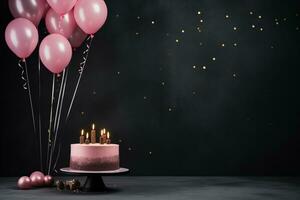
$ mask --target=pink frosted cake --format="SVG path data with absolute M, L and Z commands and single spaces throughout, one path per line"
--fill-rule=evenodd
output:
M 119 145 L 117 144 L 101 144 L 97 143 L 93 144 L 89 143 L 91 144 L 71 144 L 70 169 L 74 169 L 76 170 L 99 171 L 114 170 L 119 169 Z

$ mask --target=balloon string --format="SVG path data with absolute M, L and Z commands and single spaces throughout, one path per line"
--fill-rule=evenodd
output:
M 79 69 L 79 75 L 74 92 L 72 97 L 71 102 L 69 106 L 66 118 L 66 122 L 67 122 L 70 114 L 75 97 L 77 93 L 78 87 L 80 83 L 82 75 L 84 71 L 88 57 L 90 48 L 93 40 L 93 37 L 91 36 L 89 36 L 86 41 L 86 49 L 83 53 L 83 60 L 80 64 Z M 89 39 L 89 43 L 88 41 Z
M 37 135 L 36 128 L 35 116 L 34 111 L 32 100 L 32 96 L 30 87 L 30 83 L 28 73 L 27 63 L 25 59 L 21 60 L 19 60 L 18 65 L 21 69 L 21 78 L 24 82 L 23 87 L 23 89 L 28 90 L 29 102 L 30 102 L 31 114 L 32 118 L 33 130 L 34 134 Z M 24 62 L 24 68 L 21 63 L 21 62 Z M 40 152 L 41 154 L 41 150 L 40 148 Z M 25 77 L 24 75 L 25 72 Z M 41 163 L 41 160 L 40 161 Z
M 42 143 L 41 125 L 41 102 L 40 104 L 41 96 L 41 75 L 40 71 L 41 73 L 40 62 L 40 57 L 38 57 L 38 119 L 39 135 L 39 145 L 40 161 L 40 167 L 42 172 L 44 171 L 43 168 L 43 164 Z
M 49 124 L 48 133 L 48 139 L 47 152 L 47 156 L 46 163 L 48 166 L 49 162 L 49 153 L 52 141 L 51 140 L 52 127 L 53 113 L 54 96 L 55 80 L 55 74 L 53 74 L 52 87 L 51 97 L 50 114 Z M 48 172 L 47 172 L 49 176 L 50 171 L 50 168 L 48 168 Z
M 57 134 L 56 129 L 57 122 L 59 109 L 61 100 L 63 84 L 65 77 L 65 69 L 63 72 L 62 79 L 60 85 L 60 87 L 59 94 L 56 106 L 56 110 L 54 120 L 54 124 L 53 129 L 54 127 L 54 133 L 56 133 L 54 137 L 55 137 L 53 144 L 51 147 L 50 152 L 50 156 L 48 168 L 48 170 L 49 174 L 51 169 L 52 164 L 52 160 L 54 149 L 55 149 L 56 141 Z
M 60 105 L 58 117 L 57 123 L 55 128 L 56 136 L 59 128 L 60 120 L 60 119 L 62 108 L 64 97 L 66 84 L 68 73 L 68 69 L 66 69 L 65 77 L 62 84 L 63 84 L 62 95 Z M 54 141 L 54 142 L 56 141 L 56 137 Z
M 64 101 L 65 91 L 68 75 L 68 69 L 67 67 L 64 80 L 62 80 L 63 87 L 62 91 L 62 95 L 60 105 L 59 111 L 58 118 L 55 130 L 55 134 L 54 143 L 53 154 L 55 151 L 55 146 L 57 142 L 58 135 L 60 122 L 61 115 L 63 102 Z M 60 151 L 58 151 L 58 153 L 56 157 L 56 160 L 54 164 L 53 170 L 54 170 L 57 164 L 58 159 L 60 155 Z M 60 144 L 59 149 L 61 145 L 62 144 Z
M 61 144 L 60 142 L 58 149 L 58 153 L 54 164 L 53 169 L 56 173 L 58 173 L 56 169 L 55 169 L 60 156 L 61 150 Z
M 29 79 L 27 65 L 25 58 L 23 61 L 24 62 L 25 72 L 26 77 L 27 81 L 27 86 L 29 98 L 31 110 L 32 117 L 33 127 L 34 133 L 36 133 L 36 129 L 35 118 L 34 111 L 33 107 L 32 98 L 31 92 Z
M 22 63 L 23 60 L 21 58 L 18 62 L 18 66 L 20 67 L 21 71 L 21 78 L 23 82 L 23 86 L 22 84 L 24 90 L 27 90 L 27 81 L 24 75 L 25 71 L 24 72 L 24 68 L 21 63 Z

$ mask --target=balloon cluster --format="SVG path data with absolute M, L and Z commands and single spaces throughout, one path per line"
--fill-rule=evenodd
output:
M 33 187 L 51 186 L 52 186 L 54 182 L 53 178 L 49 175 L 47 175 L 45 176 L 42 172 L 38 171 L 34 171 L 30 176 L 31 177 L 25 176 L 20 177 L 17 184 L 20 189 L 29 189 Z
M 43 39 L 39 47 L 39 55 L 42 62 L 49 71 L 55 74 L 61 73 L 68 65 L 72 56 L 72 47 L 75 48 L 79 47 L 88 34 L 92 36 L 102 27 L 106 20 L 107 16 L 107 8 L 104 0 L 35 0 L 26 1 L 20 0 L 9 0 L 9 8 L 12 14 L 16 19 L 12 20 L 7 26 L 5 32 L 5 39 L 8 46 L 20 59 L 25 59 L 31 55 L 37 46 L 39 38 L 37 27 L 44 16 L 45 18 L 45 24 L 47 29 L 50 34 Z

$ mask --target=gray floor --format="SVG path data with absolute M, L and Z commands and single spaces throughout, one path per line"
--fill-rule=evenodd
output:
M 93 194 L 81 193 L 77 194 L 69 192 L 62 192 L 58 191 L 54 188 L 44 188 L 28 190 L 18 190 L 16 186 L 17 178 L 0 178 L 0 200 L 23 199 L 54 200 L 58 199 L 65 200 L 87 199 L 91 200 L 95 199 L 99 200 L 120 199 L 126 199 L 130 200 L 141 199 L 170 200 L 183 199 L 216 200 L 234 200 L 243 199 L 250 200 L 254 199 L 271 200 L 281 199 L 296 200 L 300 200 L 300 178 L 276 177 L 143 177 L 118 176 L 114 177 L 105 177 L 104 180 L 107 186 L 115 189 L 110 192 Z

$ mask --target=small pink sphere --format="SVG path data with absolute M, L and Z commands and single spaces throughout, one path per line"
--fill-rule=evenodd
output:
M 44 178 L 44 183 L 46 186 L 50 186 L 53 185 L 54 181 L 53 177 L 49 175 L 46 175 Z
M 32 187 L 31 180 L 28 176 L 24 176 L 20 177 L 17 184 L 20 189 L 30 189 Z
M 32 186 L 36 187 L 40 187 L 44 185 L 44 175 L 43 173 L 39 171 L 34 171 L 36 172 L 33 172 L 30 176 Z

